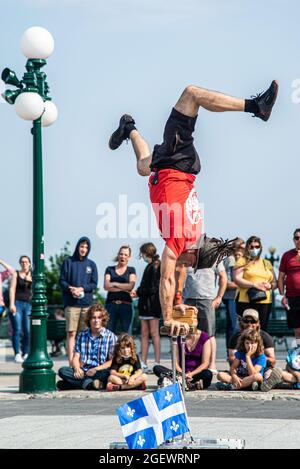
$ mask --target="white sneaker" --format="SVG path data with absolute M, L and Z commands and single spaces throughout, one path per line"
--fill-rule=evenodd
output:
M 27 358 L 29 356 L 27 355 L 29 354 L 24 354 L 23 357 L 24 362 Z
M 147 364 L 146 364 L 143 362 L 141 362 L 141 367 L 143 372 L 146 373 L 148 372 L 148 368 Z
M 15 362 L 18 363 L 23 363 L 23 359 L 20 353 L 17 353 L 15 356 Z

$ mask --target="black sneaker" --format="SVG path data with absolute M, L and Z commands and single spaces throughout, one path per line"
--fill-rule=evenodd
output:
M 256 117 L 258 117 L 264 121 L 268 120 L 270 116 L 277 97 L 278 91 L 278 82 L 275 80 L 273 80 L 269 88 L 264 92 L 259 94 L 253 98 L 256 103 L 258 108 L 258 112 L 253 115 Z
M 205 233 L 200 239 L 198 246 L 197 261 L 194 270 L 195 273 L 198 269 L 211 268 L 216 262 L 216 266 L 225 258 L 233 254 L 235 247 L 235 242 L 238 238 L 230 240 L 226 240 L 214 238 L 208 238 Z
M 129 134 L 133 127 L 135 123 L 135 122 L 131 115 L 125 114 L 120 118 L 119 126 L 113 133 L 110 138 L 109 143 L 109 148 L 113 150 L 117 149 L 122 143 L 125 140 L 129 138 Z M 129 123 L 130 125 L 130 129 L 129 131 L 127 127 Z
M 60 391 L 70 390 L 74 389 L 71 384 L 66 381 L 62 380 L 61 380 L 56 383 L 57 390 Z

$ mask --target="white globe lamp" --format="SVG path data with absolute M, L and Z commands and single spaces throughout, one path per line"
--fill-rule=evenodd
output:
M 54 40 L 52 35 L 45 28 L 39 27 L 31 27 L 25 31 L 21 39 L 21 50 L 24 55 L 29 59 L 46 59 L 53 53 L 54 47 Z
M 58 115 L 58 111 L 56 105 L 51 101 L 45 101 L 44 104 L 45 110 L 42 116 L 41 123 L 43 127 L 47 127 L 53 124 L 57 119 Z
M 42 114 L 44 112 L 45 104 L 42 98 L 38 93 L 34 92 L 25 92 L 20 94 L 17 98 L 15 102 L 15 108 L 16 112 L 21 119 L 33 121 L 39 118 Z

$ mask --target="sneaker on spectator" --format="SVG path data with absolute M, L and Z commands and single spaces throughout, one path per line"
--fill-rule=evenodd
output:
M 56 383 L 57 390 L 60 391 L 70 390 L 74 389 L 71 384 L 66 381 L 62 380 L 61 380 Z
M 293 389 L 295 389 L 300 390 L 300 382 L 297 382 L 293 383 Z
M 282 370 L 278 368 L 274 368 L 271 372 L 269 378 L 263 381 L 260 388 L 262 392 L 267 392 L 272 389 L 278 384 L 282 381 Z
M 115 391 L 119 391 L 121 390 L 121 386 L 113 383 L 109 382 L 106 387 L 106 390 L 110 392 Z
M 189 391 L 203 390 L 203 380 L 200 380 L 196 382 L 188 381 L 187 382 L 187 387 Z
M 91 389 L 95 390 L 99 391 L 97 390 L 103 389 L 103 385 L 102 381 L 98 380 L 100 379 L 95 379 L 91 384 Z
M 29 354 L 24 354 L 23 357 L 22 357 L 24 361 L 27 359 L 28 355 Z
M 149 369 L 148 368 L 147 364 L 146 364 L 143 362 L 141 362 L 141 367 L 143 372 L 146 373 L 147 373 Z
M 216 385 L 215 384 L 217 390 L 224 391 L 231 391 L 236 389 L 234 385 L 229 383 L 219 382 L 217 382 Z
M 253 392 L 254 391 L 258 391 L 259 389 L 259 383 L 256 381 L 254 381 L 251 386 Z
M 16 363 L 23 363 L 24 360 L 23 359 L 20 353 L 18 353 L 16 354 L 14 359 Z

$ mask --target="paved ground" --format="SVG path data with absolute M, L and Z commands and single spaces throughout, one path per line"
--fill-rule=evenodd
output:
M 143 394 L 137 391 L 119 392 L 68 391 L 35 395 L 19 394 L 18 389 L 18 382 L 21 366 L 14 363 L 10 344 L 5 341 L 0 341 L 0 436 L 1 448 L 108 448 L 113 441 L 123 441 L 120 427 L 115 413 L 117 407 Z M 274 390 L 268 393 L 254 392 L 224 392 L 216 391 L 213 384 L 209 390 L 187 393 L 186 402 L 193 436 L 204 438 L 245 438 L 247 448 L 300 448 L 300 407 L 296 401 L 300 401 L 300 393 L 293 391 Z M 226 369 L 226 362 L 222 359 L 224 351 L 224 341 L 218 340 L 219 350 L 217 364 L 219 369 Z M 169 365 L 169 345 L 166 340 L 162 346 L 163 364 Z M 156 379 L 153 375 L 149 375 L 149 389 L 145 392 L 150 392 L 155 389 Z M 54 370 L 67 363 L 65 357 L 55 359 Z M 279 365 L 284 366 L 285 350 L 278 350 Z M 154 360 L 151 355 L 150 364 Z

